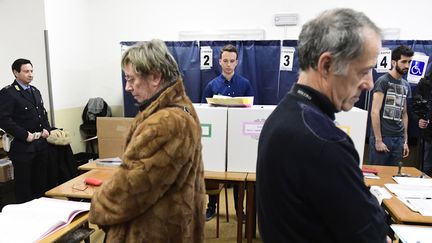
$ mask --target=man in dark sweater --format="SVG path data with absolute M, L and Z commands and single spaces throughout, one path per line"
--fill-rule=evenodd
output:
M 335 113 L 341 111 L 349 111 L 358 100 L 361 92 L 373 88 L 372 70 L 376 63 L 378 53 L 381 47 L 381 34 L 377 26 L 362 13 L 347 9 L 328 10 L 304 25 L 300 34 L 298 44 L 300 71 L 298 82 L 285 97 L 267 120 L 260 135 L 257 164 L 257 209 L 260 232 L 264 242 L 386 242 L 387 229 L 384 213 L 378 202 L 365 185 L 359 165 L 359 156 L 350 137 L 334 125 Z

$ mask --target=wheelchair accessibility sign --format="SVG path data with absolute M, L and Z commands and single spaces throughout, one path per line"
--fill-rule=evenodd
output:
M 420 79 L 424 77 L 429 57 L 423 54 L 421 54 L 415 53 L 410 64 L 409 71 L 407 77 L 408 81 L 413 83 L 417 83 L 421 80 Z
M 413 60 L 412 63 L 410 70 L 410 74 L 413 75 L 420 76 L 422 75 L 424 71 L 425 63 L 421 61 Z

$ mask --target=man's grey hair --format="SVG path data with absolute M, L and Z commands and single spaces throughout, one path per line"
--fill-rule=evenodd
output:
M 332 56 L 332 63 L 334 67 L 335 74 L 340 75 L 345 74 L 350 63 L 363 54 L 365 41 L 369 37 L 365 35 L 364 30 L 369 28 L 377 33 L 381 38 L 381 31 L 364 13 L 355 11 L 351 9 L 342 8 L 325 11 L 316 18 L 303 25 L 298 41 L 299 61 L 300 69 L 304 71 L 310 68 L 317 69 L 318 61 L 321 55 L 325 52 L 330 52 Z
M 122 57 L 121 66 L 124 69 L 126 65 L 131 64 L 135 66 L 135 70 L 142 76 L 148 75 L 155 71 L 161 73 L 163 82 L 161 83 L 164 85 L 170 82 L 176 81 L 181 78 L 180 72 L 178 66 L 174 58 L 170 53 L 166 45 L 163 41 L 156 39 L 147 42 L 139 43 L 133 46 L 126 50 Z

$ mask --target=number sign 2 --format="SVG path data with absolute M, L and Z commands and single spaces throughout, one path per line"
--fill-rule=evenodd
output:
M 200 69 L 203 70 L 207 69 L 211 69 L 213 65 L 213 51 L 210 46 L 202 46 L 200 50 Z

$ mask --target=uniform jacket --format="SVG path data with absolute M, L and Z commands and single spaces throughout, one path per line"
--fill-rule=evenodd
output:
M 128 135 L 122 164 L 116 174 L 93 195 L 90 213 L 90 221 L 107 229 L 107 242 L 147 242 L 151 243 L 164 242 L 204 242 L 205 196 L 203 165 L 201 154 L 201 130 L 199 120 L 190 100 L 185 93 L 182 81 L 178 81 L 166 89 L 144 110 L 138 113 L 132 124 Z
M 40 132 L 44 129 L 51 131 L 50 126 L 40 91 L 35 87 L 30 85 L 33 96 L 29 93 L 23 93 L 29 91 L 25 91 L 15 80 L 12 84 L 7 86 L 0 91 L 0 128 L 1 128 L 14 137 L 14 139 L 11 144 L 11 153 L 16 152 L 34 152 L 42 147 L 47 145 L 46 141 L 42 138 L 31 143 L 26 142 L 29 133 Z

